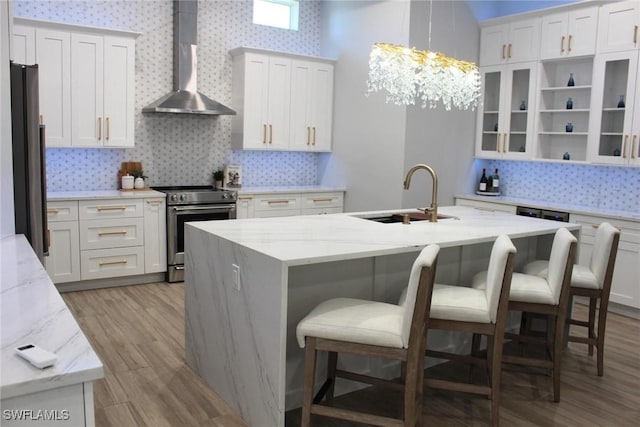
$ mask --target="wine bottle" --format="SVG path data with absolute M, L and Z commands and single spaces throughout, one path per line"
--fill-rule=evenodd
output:
M 483 170 L 482 176 L 480 180 L 479 187 L 479 191 L 484 192 L 488 191 L 487 190 L 488 180 L 486 176 L 486 170 L 484 167 Z
M 495 171 L 494 175 L 492 177 L 492 191 L 498 193 L 496 192 L 500 192 L 500 187 L 499 189 L 500 183 L 500 181 L 498 172 L 498 168 L 496 168 Z

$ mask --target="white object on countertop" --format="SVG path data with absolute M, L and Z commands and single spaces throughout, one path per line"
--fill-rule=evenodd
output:
M 47 351 L 36 345 L 32 344 L 27 344 L 16 348 L 16 354 L 26 360 L 39 369 L 43 369 L 54 365 L 58 358 L 54 353 Z
M 139 177 L 135 179 L 134 184 L 135 189 L 142 189 L 145 187 L 145 183 L 143 178 Z
M 122 177 L 122 189 L 133 189 L 134 187 L 134 177 L 129 175 L 125 175 L 123 176 Z

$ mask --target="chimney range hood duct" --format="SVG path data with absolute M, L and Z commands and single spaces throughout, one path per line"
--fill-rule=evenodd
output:
M 197 91 L 197 0 L 174 0 L 174 44 L 173 49 L 174 63 L 174 91 L 164 96 L 142 109 L 142 113 L 176 113 L 218 115 L 236 115 L 235 111 L 211 99 Z

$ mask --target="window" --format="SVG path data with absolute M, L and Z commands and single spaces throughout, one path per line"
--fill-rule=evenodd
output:
M 299 0 L 254 0 L 253 17 L 253 23 L 263 25 L 286 29 L 298 30 Z

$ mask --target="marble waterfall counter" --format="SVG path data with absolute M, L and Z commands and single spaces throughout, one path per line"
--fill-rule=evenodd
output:
M 94 425 L 92 382 L 104 377 L 103 365 L 58 292 L 24 236 L 16 235 L 0 239 L 0 334 L 1 348 L 0 391 L 2 415 L 1 425 L 26 425 L 30 419 L 44 425 Z M 15 354 L 15 348 L 28 343 L 35 344 L 56 354 L 58 359 L 54 366 L 43 369 L 36 368 Z M 16 421 L 19 416 L 11 410 L 21 411 L 24 423 Z
M 299 406 L 301 398 L 303 359 L 304 353 L 296 344 L 295 328 L 299 320 L 321 301 L 338 296 L 373 299 L 395 303 L 407 281 L 410 267 L 417 254 L 424 246 L 434 243 L 443 247 L 437 269 L 437 281 L 452 283 L 468 280 L 474 273 L 486 268 L 492 243 L 499 234 L 509 234 L 518 248 L 517 265 L 548 254 L 553 235 L 558 228 L 565 227 L 579 236 L 579 225 L 530 218 L 463 207 L 442 207 L 440 213 L 457 217 L 433 223 L 422 222 L 385 224 L 363 219 L 380 213 L 357 213 L 188 223 L 185 228 L 185 264 L 186 362 L 252 426 L 284 426 L 284 411 Z M 392 375 L 398 368 L 373 359 L 360 368 L 373 374 Z M 429 345 L 433 348 L 454 348 L 460 345 L 446 338 L 429 336 Z

